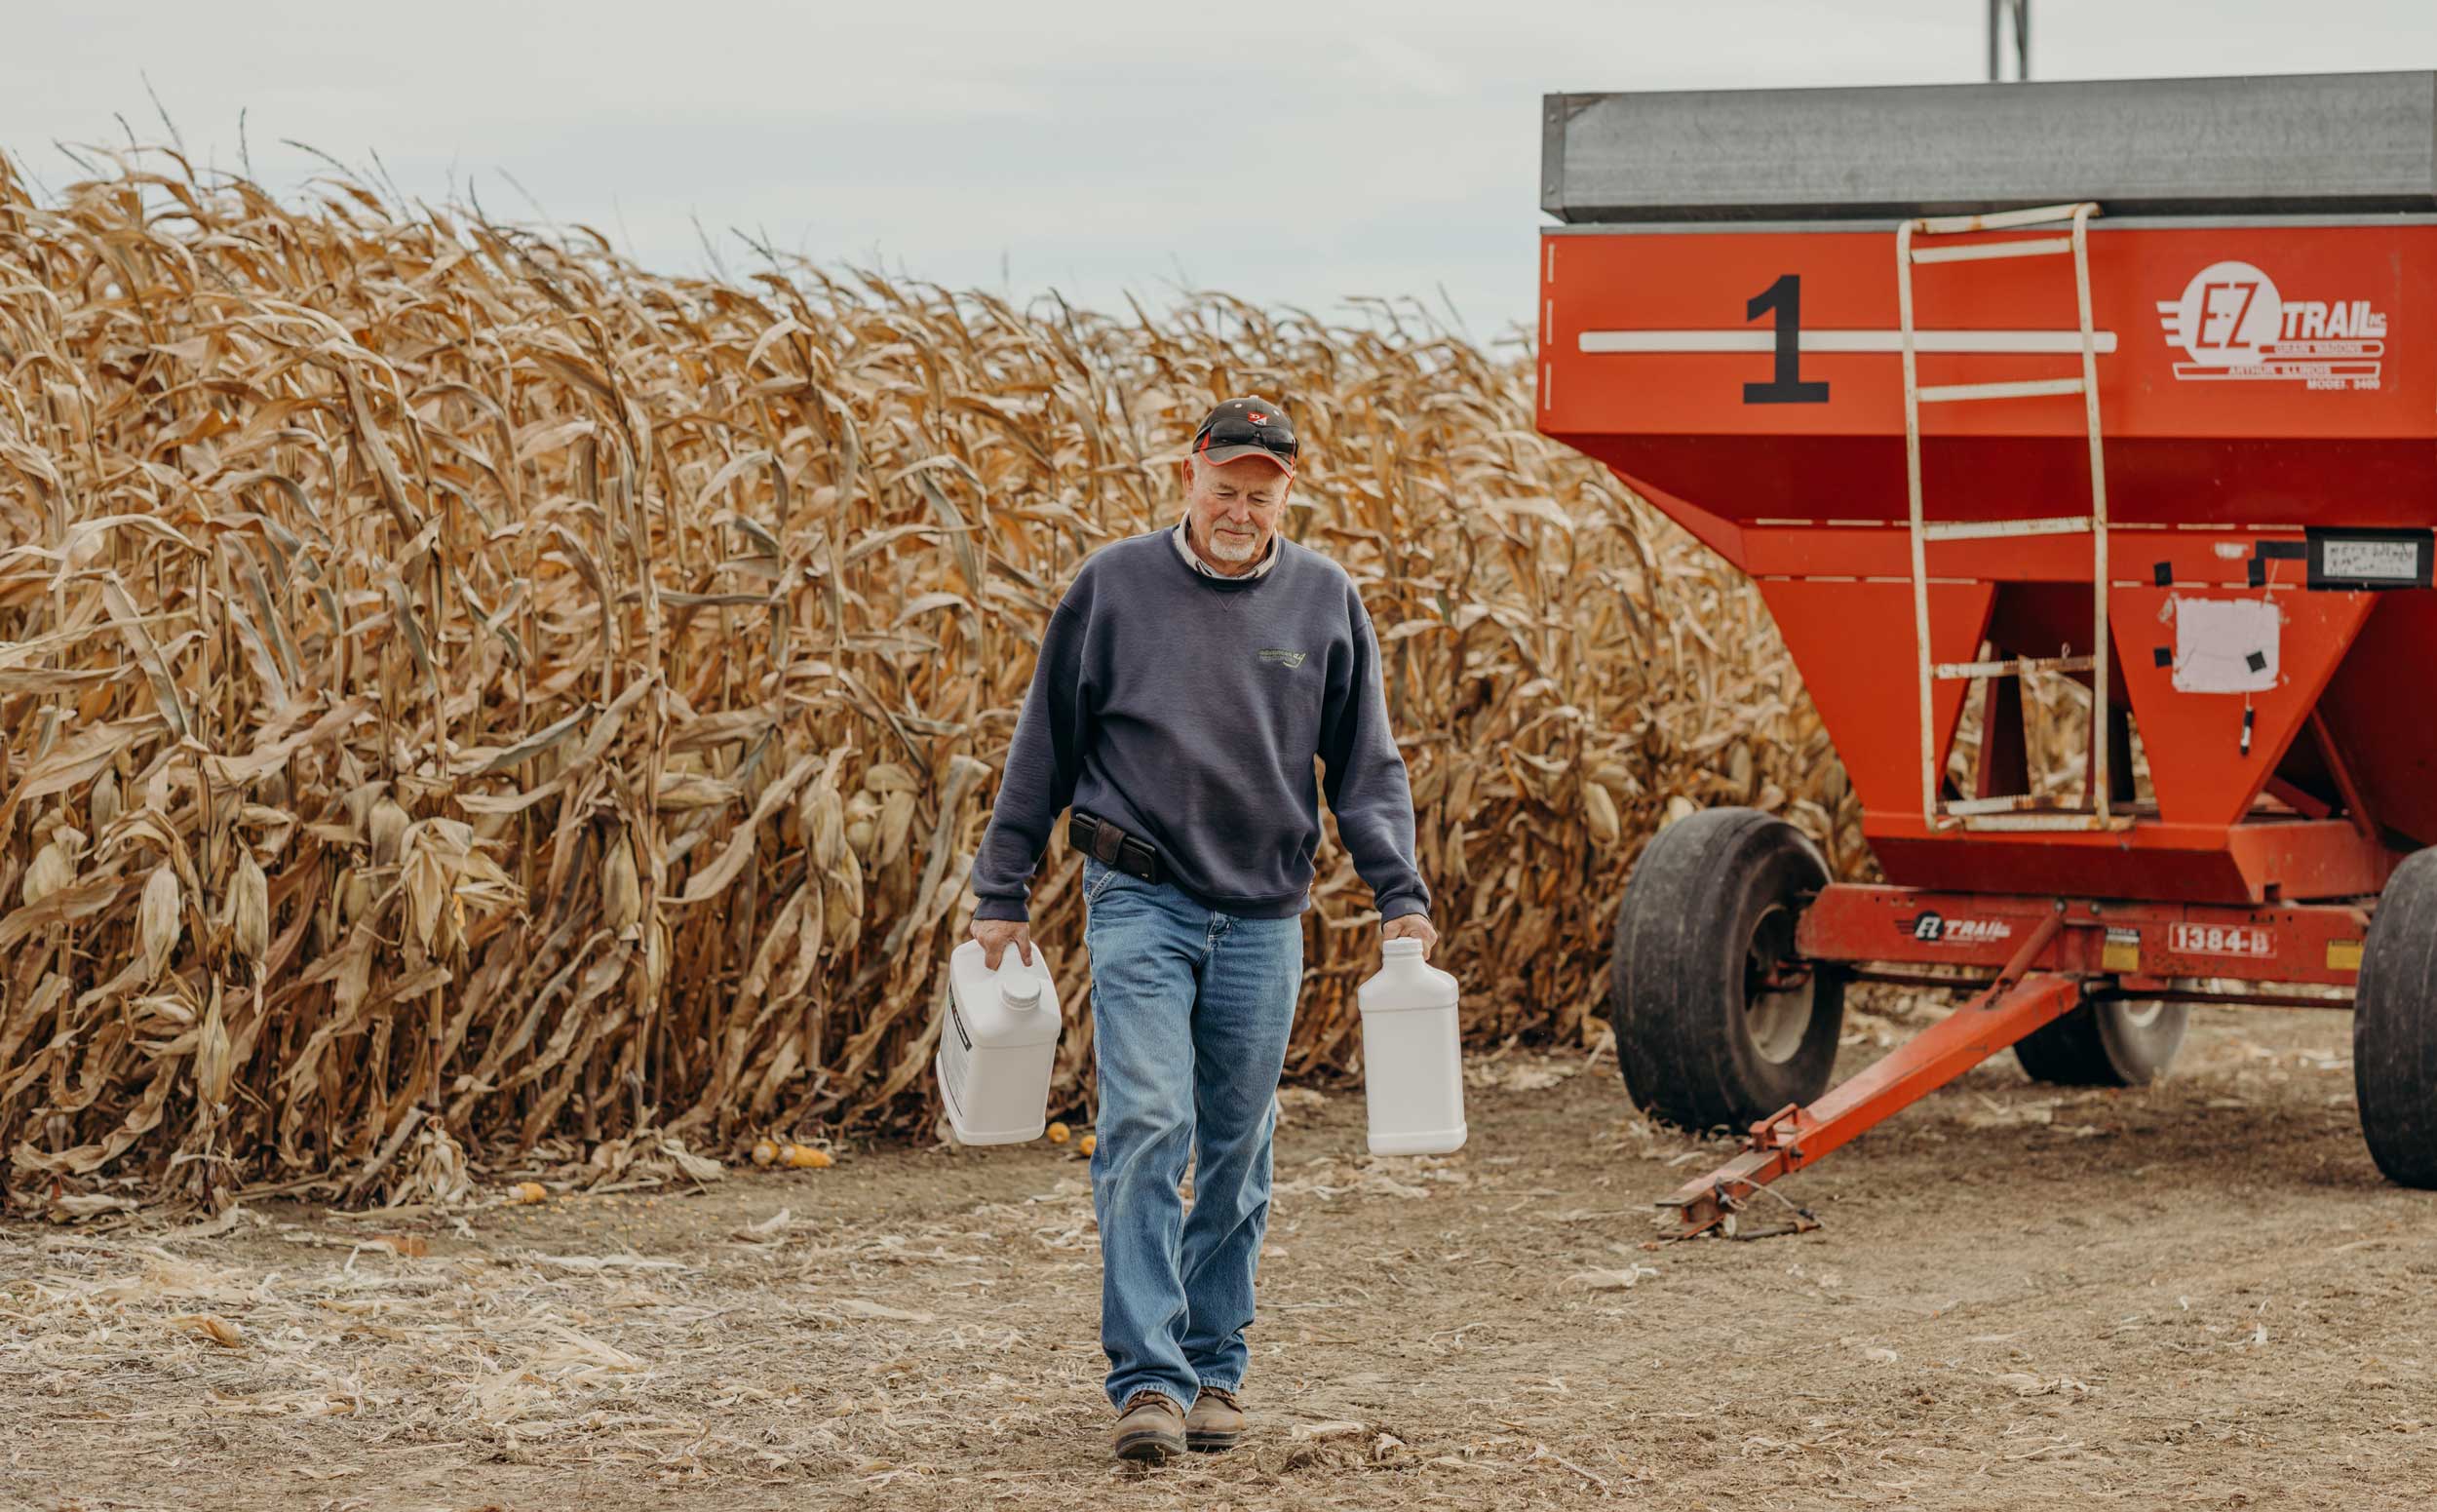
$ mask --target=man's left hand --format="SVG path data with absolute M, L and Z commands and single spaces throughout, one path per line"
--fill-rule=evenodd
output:
M 1426 914 L 1415 913 L 1399 916 L 1382 924 L 1382 942 L 1400 939 L 1415 939 L 1421 942 L 1423 957 L 1427 959 L 1438 939 L 1438 934 Z

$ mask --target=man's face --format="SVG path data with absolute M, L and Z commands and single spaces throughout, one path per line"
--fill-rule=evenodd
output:
M 1187 505 L 1190 536 L 1195 547 L 1218 569 L 1231 576 L 1257 564 L 1268 551 L 1293 483 L 1290 475 L 1265 458 L 1248 455 L 1215 467 L 1195 457 L 1187 461 Z

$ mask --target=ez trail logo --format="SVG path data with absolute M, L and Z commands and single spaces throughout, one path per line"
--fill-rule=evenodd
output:
M 2322 390 L 2378 390 L 2387 330 L 2387 316 L 2366 300 L 2286 300 L 2266 273 L 2248 262 L 2228 260 L 2212 264 L 2193 276 L 2178 299 L 2158 302 L 2165 338 L 2191 358 L 2172 365 L 2178 380 L 2283 380 Z
M 2009 939 L 2013 933 L 2010 923 L 2000 919 L 1948 918 L 1935 911 L 1925 911 L 1914 917 L 1897 920 L 1898 926 L 1915 941 L 1964 945 L 1995 943 Z

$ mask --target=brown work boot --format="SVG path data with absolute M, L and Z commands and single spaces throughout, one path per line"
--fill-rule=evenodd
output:
M 1158 1465 L 1184 1452 L 1185 1444 L 1185 1421 L 1173 1399 L 1155 1390 L 1139 1390 L 1127 1400 L 1113 1428 L 1113 1452 L 1119 1459 Z
M 1184 1418 L 1186 1447 L 1195 1452 L 1221 1453 L 1235 1449 L 1244 1431 L 1246 1418 L 1234 1392 L 1203 1385 L 1192 1408 Z

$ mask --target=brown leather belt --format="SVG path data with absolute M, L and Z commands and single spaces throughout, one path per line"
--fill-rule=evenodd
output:
M 1069 840 L 1076 849 L 1121 872 L 1157 885 L 1166 879 L 1166 870 L 1157 849 L 1141 837 L 1130 834 L 1114 825 L 1078 809 L 1070 814 Z

